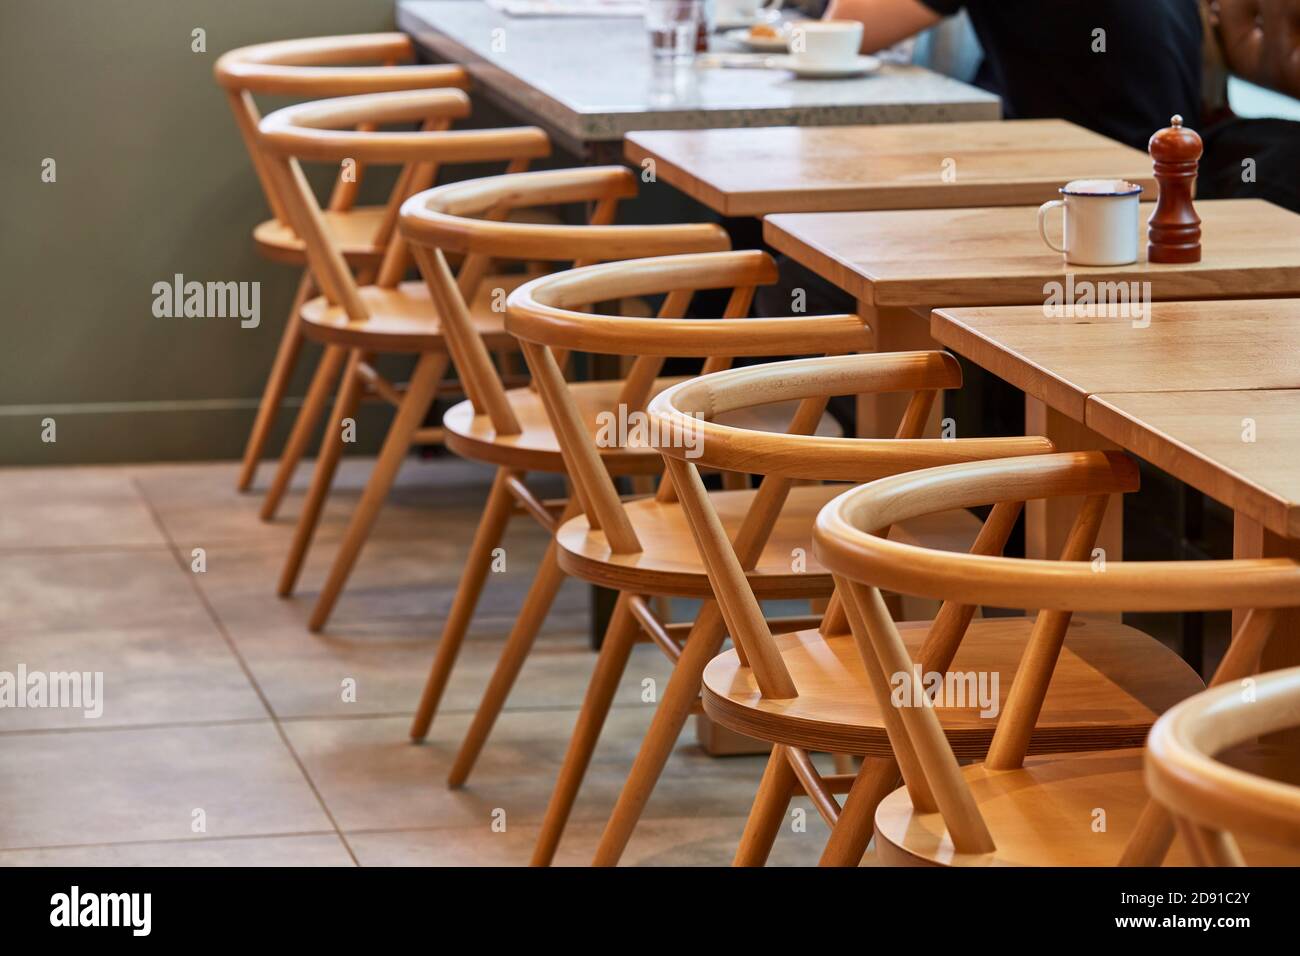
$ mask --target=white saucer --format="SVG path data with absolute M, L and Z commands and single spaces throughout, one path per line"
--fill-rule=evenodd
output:
M 880 62 L 876 57 L 864 55 L 858 56 L 852 60 L 832 65 L 815 65 L 804 63 L 796 63 L 795 57 L 788 55 L 771 57 L 768 62 L 771 67 L 790 71 L 800 78 L 808 78 L 825 79 L 854 77 L 876 72 L 880 67 Z
M 788 39 L 784 35 L 776 38 L 751 38 L 748 28 L 729 30 L 723 34 L 724 38 L 737 43 L 752 50 L 760 52 L 785 52 L 788 47 Z
M 734 31 L 738 29 L 746 28 L 758 22 L 760 18 L 756 17 L 738 17 L 731 19 L 721 19 L 714 22 L 713 27 L 715 32 L 726 31 Z

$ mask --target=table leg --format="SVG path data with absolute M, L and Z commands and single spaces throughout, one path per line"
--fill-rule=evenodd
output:
M 882 352 L 940 349 L 940 345 L 931 338 L 929 331 L 929 311 L 895 307 L 878 307 L 859 300 L 858 307 L 859 314 L 869 325 L 873 334 L 875 351 Z M 910 397 L 906 392 L 884 395 L 859 395 L 856 403 L 857 437 L 893 437 Z M 936 402 L 925 433 L 928 437 L 939 437 L 943 415 L 942 402 Z
M 1031 501 L 1026 504 L 1026 557 L 1052 559 L 1059 558 L 1082 499 L 1078 497 Z M 1025 399 L 1025 434 L 1044 436 L 1052 440 L 1059 451 L 1112 450 L 1118 447 L 1082 424 L 1027 395 Z M 1113 495 L 1097 538 L 1096 548 L 1101 548 L 1107 561 L 1122 560 L 1123 514 L 1122 495 Z
M 770 752 L 772 744 L 739 734 L 715 722 L 706 714 L 696 714 L 695 719 L 695 727 L 696 739 L 703 751 L 711 756 L 756 755 Z
M 1234 512 L 1233 558 L 1286 557 L 1300 559 L 1300 540 L 1285 538 L 1265 528 L 1257 521 L 1239 512 Z M 1280 611 L 1274 633 L 1262 656 L 1260 670 L 1265 671 L 1300 664 L 1300 607 Z M 1247 609 L 1233 610 L 1233 633 L 1235 634 Z
M 1286 557 L 1300 559 L 1300 540 L 1284 538 L 1265 528 L 1257 521 L 1239 512 L 1234 512 L 1233 558 Z M 1274 631 L 1261 657 L 1259 668 L 1260 673 L 1300 664 L 1300 608 L 1289 608 L 1279 611 Z M 1288 728 L 1266 738 L 1272 745 L 1282 747 L 1292 754 L 1300 750 L 1300 728 Z M 1234 635 L 1248 609 L 1233 610 L 1232 625 Z

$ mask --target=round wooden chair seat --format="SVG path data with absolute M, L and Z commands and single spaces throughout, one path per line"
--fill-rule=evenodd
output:
M 376 239 L 388 210 L 382 206 L 362 206 L 347 210 L 324 210 L 322 214 L 327 234 L 333 244 L 351 265 L 377 265 L 385 251 Z M 260 223 L 253 229 L 253 238 L 260 254 L 273 261 L 302 265 L 306 262 L 303 242 L 288 224 L 274 218 Z
M 613 554 L 602 531 L 590 529 L 585 516 L 574 517 L 557 530 L 559 564 L 566 573 L 598 585 L 634 593 L 710 598 L 713 594 L 681 503 L 645 498 L 625 503 L 625 509 L 643 549 L 635 554 Z M 794 486 L 755 568 L 747 577 L 758 597 L 817 597 L 829 593 L 831 578 L 811 554 L 811 532 L 816 515 L 827 502 L 845 489 L 844 484 Z M 713 492 L 710 497 L 728 533 L 733 534 L 752 505 L 755 490 Z M 800 549 L 803 570 L 795 571 L 796 549 Z
M 476 415 L 469 400 L 457 404 L 446 412 L 443 421 L 446 445 L 458 455 L 472 460 L 525 470 L 561 473 L 565 471 L 559 446 L 539 393 L 529 387 L 508 390 L 507 397 L 522 431 L 513 435 L 498 435 L 488 415 Z M 616 409 L 622 381 L 571 382 L 568 386 L 589 432 L 597 436 L 601 427 L 600 413 Z M 602 458 L 612 474 L 658 474 L 663 468 L 661 455 L 646 443 L 633 441 L 626 446 L 600 448 Z M 766 431 L 783 431 L 788 427 L 796 403 L 776 403 L 752 409 L 745 409 L 718 419 L 729 424 Z M 831 416 L 825 415 L 819 427 L 818 434 L 839 435 L 843 431 Z M 656 393 L 682 381 L 686 377 L 663 377 L 656 380 L 652 390 Z M 637 434 L 631 431 L 628 437 L 635 439 Z
M 539 393 L 528 387 L 508 390 L 506 394 L 521 430 L 518 434 L 498 435 L 488 415 L 476 415 L 468 399 L 453 406 L 444 415 L 445 444 L 458 455 L 471 460 L 524 470 L 561 473 L 565 470 L 559 446 Z M 598 414 L 616 407 L 622 381 L 601 381 L 570 383 L 571 393 L 590 431 L 594 434 L 599 426 Z M 602 457 L 613 474 L 657 474 L 662 468 L 662 459 L 654 449 L 643 446 L 602 448 Z M 656 379 L 656 390 L 677 382 L 679 378 Z
M 875 820 L 877 851 L 881 861 L 893 865 L 986 866 L 1116 866 L 1148 797 L 1143 778 L 1143 752 L 1139 749 L 1028 758 L 1021 770 L 991 771 L 981 764 L 961 768 L 997 848 L 992 854 L 956 854 L 939 813 L 915 814 L 905 787 L 893 792 L 878 805 Z M 1248 865 L 1300 865 L 1300 852 L 1248 837 L 1241 837 L 1238 844 Z M 1181 840 L 1176 837 L 1165 860 L 1166 866 L 1194 865 Z M 1105 830 L 1099 830 L 1098 811 L 1105 811 Z
M 1031 754 L 1140 747 L 1156 718 L 1175 703 L 1203 689 L 1201 679 L 1175 654 L 1141 631 L 1103 619 L 1073 620 L 1030 745 Z M 707 666 L 704 676 L 704 708 L 716 721 L 740 733 L 812 750 L 879 756 L 892 755 L 878 705 L 870 690 L 860 653 L 851 635 L 833 635 L 826 640 L 814 629 L 775 638 L 800 696 L 787 700 L 761 698 L 750 669 L 741 667 L 734 649 L 720 654 Z M 1033 625 L 1032 617 L 974 618 L 953 661 L 951 672 L 998 675 L 999 714 Z M 969 706 L 936 708 L 954 753 L 960 759 L 982 759 L 992 739 L 997 716 L 982 717 L 977 700 L 967 696 Z M 910 652 L 915 656 L 928 634 L 930 622 L 902 622 L 898 627 Z
M 360 206 L 345 210 L 322 210 L 322 217 L 331 242 L 352 266 L 377 266 L 384 255 L 384 247 L 378 243 L 376 238 L 389 211 L 385 206 Z M 304 244 L 288 224 L 271 218 L 254 226 L 253 237 L 260 254 L 270 260 L 297 265 L 305 264 Z M 544 209 L 521 209 L 512 211 L 508 221 L 535 224 L 560 224 L 560 219 L 553 211 Z
M 322 296 L 304 303 L 301 313 L 305 336 L 319 342 L 383 353 L 443 351 L 446 347 L 441 325 L 426 284 L 422 282 L 404 282 L 393 288 L 363 286 L 358 291 L 370 315 L 366 322 L 352 321 L 341 306 L 331 304 Z M 470 306 L 471 321 L 490 349 L 517 350 L 517 342 L 504 330 L 504 313 L 493 310 L 493 289 L 504 289 L 507 294 L 530 277 L 522 273 L 487 277 Z
M 661 503 L 649 497 L 624 504 L 643 550 L 635 554 L 612 554 L 603 532 L 590 530 L 584 515 L 566 522 L 557 532 L 560 565 L 567 573 L 599 585 L 635 593 L 711 597 L 713 593 L 683 510 L 678 502 Z M 813 523 L 824 504 L 849 487 L 841 482 L 821 485 L 797 485 L 792 489 L 756 566 L 746 577 L 758 598 L 804 598 L 824 596 L 830 591 L 830 576 L 814 557 L 810 546 Z M 734 535 L 753 503 L 755 490 L 713 492 L 709 496 L 728 535 Z M 978 522 L 966 511 L 928 517 L 925 528 L 939 531 L 946 542 L 963 541 L 968 549 L 978 531 Z

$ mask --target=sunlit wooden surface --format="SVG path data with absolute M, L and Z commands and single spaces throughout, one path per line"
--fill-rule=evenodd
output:
M 1039 204 L 1056 196 L 1060 185 L 1077 178 L 1123 178 L 1144 186 L 1146 197 L 1155 198 L 1151 162 L 1147 154 L 1063 120 L 1046 119 L 864 126 L 798 127 L 635 131 L 625 138 L 625 159 L 644 168 L 652 160 L 654 174 L 724 216 L 758 216 L 776 213 Z

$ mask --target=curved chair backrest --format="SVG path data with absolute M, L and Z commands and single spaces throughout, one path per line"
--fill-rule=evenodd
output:
M 566 467 L 592 529 L 602 529 L 614 554 L 635 554 L 642 548 L 609 474 L 600 462 L 599 432 L 593 436 L 567 389 L 555 353 L 571 350 L 635 357 L 619 399 L 621 412 L 642 412 L 667 356 L 705 358 L 704 372 L 725 370 L 734 356 L 775 356 L 813 352 L 838 354 L 871 348 L 870 335 L 864 323 L 854 315 L 808 316 L 768 319 L 746 318 L 757 286 L 776 281 L 777 268 L 770 256 L 756 250 L 658 257 L 593 265 L 535 279 L 514 291 L 507 301 L 507 330 L 521 340 L 531 373 L 540 390 L 563 451 Z M 665 295 L 659 318 L 635 318 L 579 311 L 595 304 L 626 296 Z M 693 293 L 703 289 L 731 289 L 723 319 L 685 319 Z M 821 416 L 800 412 L 791 423 L 791 430 L 814 431 Z M 673 483 L 665 480 L 658 489 L 661 500 L 672 498 Z
M 880 588 L 968 603 L 1040 610 L 994 734 L 986 762 L 992 770 L 1021 767 L 1073 611 L 1249 609 L 1213 679 L 1215 684 L 1253 674 L 1280 609 L 1300 603 L 1300 563 L 1286 558 L 1224 561 L 1108 562 L 1091 551 L 1109 496 L 1137 490 L 1137 465 L 1125 455 L 1109 452 L 1080 452 L 947 465 L 878 480 L 840 495 L 820 512 L 814 533 L 814 551 L 834 575 L 857 643 L 877 691 L 897 674 L 913 681 L 914 700 L 926 699 L 913 663 L 882 600 Z M 992 555 L 939 552 L 885 539 L 872 532 L 900 520 L 955 507 L 994 506 L 992 515 L 1023 500 L 1082 495 L 1084 500 L 1059 561 L 1016 559 Z M 889 734 L 914 805 L 921 811 L 940 811 L 958 852 L 983 853 L 995 848 L 932 707 L 896 708 L 900 720 Z M 887 690 L 880 707 L 892 710 Z
M 649 430 L 665 459 L 703 559 L 723 617 L 763 696 L 789 699 L 798 693 L 745 574 L 758 559 L 762 543 L 794 480 L 864 481 L 946 463 L 1050 453 L 1055 447 L 1045 438 L 926 439 L 921 438 L 930 410 L 943 389 L 961 387 L 961 372 L 956 360 L 945 352 L 929 351 L 828 356 L 750 366 L 709 374 L 673 386 L 656 395 L 646 409 L 654 426 Z M 799 401 L 796 421 L 817 421 L 832 396 L 910 392 L 912 397 L 893 438 L 823 437 L 793 428 L 791 434 L 764 432 L 713 421 L 717 416 L 774 402 Z M 699 466 L 766 475 L 757 498 L 732 542 L 728 539 L 699 474 Z M 975 606 L 946 602 L 921 654 L 925 672 L 946 670 L 973 615 Z M 1019 512 L 1000 511 L 977 540 L 976 550 L 986 554 L 1002 550 Z M 836 597 L 821 626 L 826 634 L 841 628 L 843 619 Z
M 1152 797 L 1170 811 L 1195 860 L 1202 865 L 1245 865 L 1233 834 L 1243 834 L 1300 848 L 1300 786 L 1264 777 L 1225 764 L 1215 756 L 1234 746 L 1271 733 L 1300 726 L 1300 668 L 1289 668 L 1205 691 L 1169 709 L 1153 726 L 1146 745 L 1145 778 Z
M 411 196 L 401 207 L 400 231 L 421 269 L 445 327 L 457 369 L 477 414 L 488 414 L 498 434 L 517 434 L 520 430 L 499 375 L 470 320 L 468 306 L 492 260 L 584 263 L 685 253 L 728 250 L 727 233 L 715 224 L 647 225 L 613 225 L 619 200 L 637 195 L 636 177 L 626 168 L 613 166 L 506 174 L 445 185 Z M 591 203 L 588 225 L 502 222 L 514 210 L 575 203 Z M 464 254 L 460 272 L 453 278 L 446 253 Z
M 690 356 L 719 360 L 717 371 L 728 366 L 730 358 L 795 354 L 848 352 L 871 347 L 865 326 L 858 316 L 850 314 L 772 318 L 746 318 L 744 322 L 732 321 L 747 316 L 756 288 L 777 281 L 776 263 L 764 252 L 747 250 L 721 253 L 667 256 L 591 266 L 548 275 L 516 290 L 508 300 L 507 328 L 520 339 L 548 347 L 612 355 L 630 355 L 661 358 Z M 650 296 L 663 294 L 672 298 L 676 307 L 657 318 L 637 318 L 584 312 L 586 306 L 624 296 Z M 733 293 L 720 319 L 692 319 L 684 317 L 695 291 L 732 288 Z
M 269 170 L 284 200 L 295 229 L 303 239 L 314 275 L 327 297 L 342 307 L 354 322 L 369 318 L 354 276 L 326 233 L 320 207 L 302 172 L 299 160 L 405 165 L 394 192 L 402 199 L 429 185 L 441 164 L 504 161 L 514 171 L 524 170 L 531 159 L 549 155 L 549 140 L 539 128 L 527 127 L 504 129 L 448 131 L 446 124 L 469 113 L 469 99 L 463 91 L 451 89 L 370 94 L 304 103 L 278 110 L 261 120 L 260 135 Z M 408 262 L 405 244 L 398 235 L 389 242 L 375 283 L 392 288 L 402 279 Z M 383 131 L 377 126 L 421 122 L 418 131 Z M 392 218 L 395 225 L 400 205 L 392 206 Z
M 468 90 L 471 78 L 460 66 L 415 64 L 415 48 L 409 36 L 397 32 L 307 38 L 270 42 L 231 50 L 219 57 L 214 66 L 215 80 L 224 89 L 272 213 L 281 223 L 290 221 L 260 148 L 257 129 L 262 118 L 253 94 L 289 96 L 306 100 L 371 93 L 451 87 Z M 361 176 L 359 167 L 339 176 L 329 202 L 330 210 L 346 210 L 353 205 Z M 375 242 L 382 247 L 390 236 L 381 231 Z M 384 223 L 390 232 L 393 223 Z M 396 195 L 390 201 L 401 202 Z

